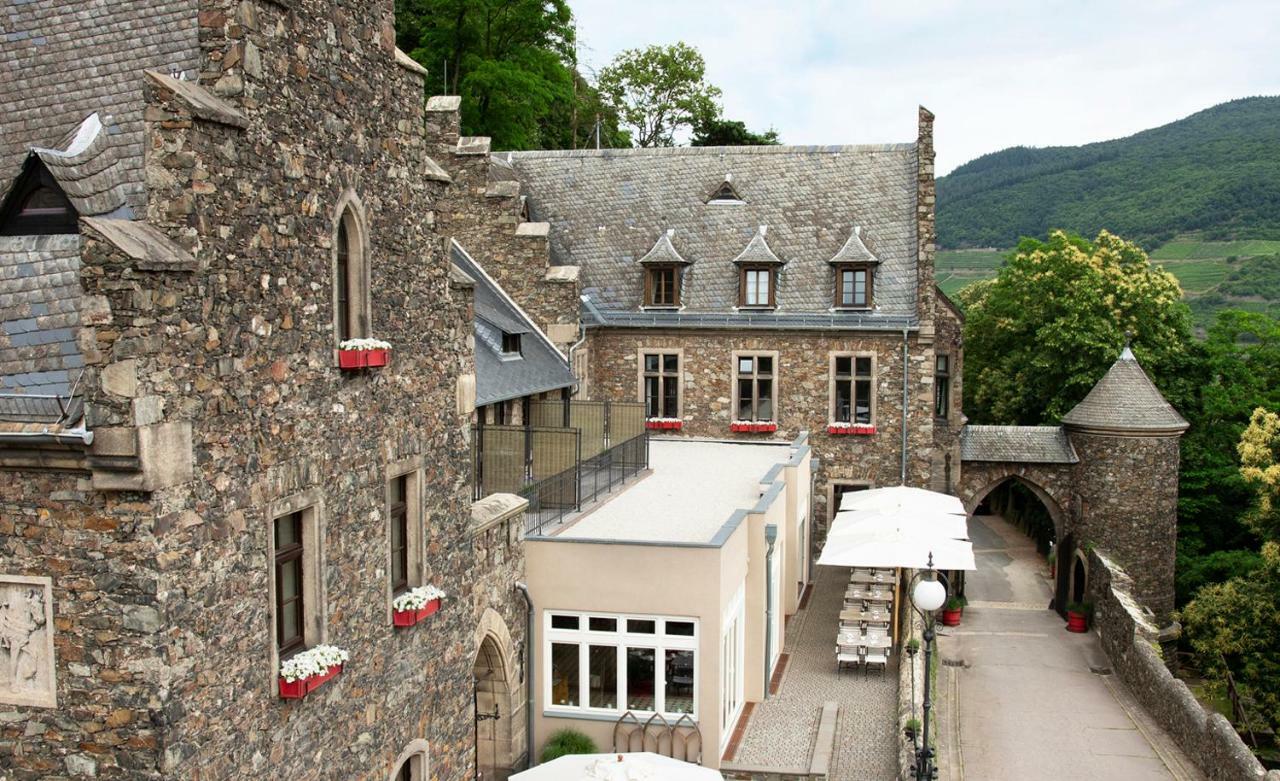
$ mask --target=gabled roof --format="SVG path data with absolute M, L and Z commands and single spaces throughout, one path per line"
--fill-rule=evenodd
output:
M 761 225 L 758 231 L 743 250 L 734 258 L 733 263 L 738 266 L 759 265 L 772 265 L 779 266 L 785 262 L 777 256 L 769 246 L 766 238 L 767 226 Z
M 961 431 L 961 461 L 1076 464 L 1080 460 L 1063 428 L 1055 426 L 1013 426 L 967 425 Z
M 498 284 L 455 240 L 451 245 L 451 258 L 455 268 L 474 281 L 476 405 L 484 405 L 575 385 L 577 381 L 565 359 L 545 335 Z M 504 333 L 521 333 L 521 357 L 508 356 L 502 351 Z
M 686 265 L 692 262 L 687 260 L 674 248 L 671 238 L 675 231 L 669 229 L 661 234 L 650 250 L 637 261 L 642 265 Z
M 675 228 L 681 256 L 694 261 L 683 274 L 681 299 L 684 317 L 733 316 L 738 300 L 738 270 L 732 263 L 764 225 L 769 225 L 767 247 L 786 262 L 779 285 L 779 303 L 788 314 L 829 315 L 834 281 L 828 261 L 848 243 L 850 225 L 860 225 L 875 241 L 875 310 L 860 318 L 858 327 L 875 327 L 879 321 L 900 323 L 915 317 L 917 276 L 917 150 L 913 144 L 805 147 L 686 147 L 609 150 L 534 151 L 502 153 L 497 158 L 515 172 L 528 199 L 532 219 L 549 223 L 552 264 L 580 266 L 582 290 L 610 323 L 616 313 L 638 314 L 643 295 L 643 278 L 634 264 L 652 249 L 655 236 Z M 733 173 L 732 183 L 747 201 L 734 207 L 712 208 L 705 201 L 710 183 L 722 182 L 727 170 Z
M 850 233 L 849 237 L 839 251 L 827 261 L 833 265 L 859 263 L 878 263 L 879 259 L 866 245 L 863 239 L 861 226 L 854 225 Z
M 1118 359 L 1081 402 L 1062 418 L 1063 425 L 1073 429 L 1103 433 L 1126 433 L 1136 435 L 1164 435 L 1181 433 L 1189 427 L 1187 421 L 1168 403 L 1143 370 L 1130 348 L 1126 346 Z
M 111 215 L 131 219 L 132 212 L 128 204 L 130 186 L 119 160 L 119 149 L 101 115 L 95 112 L 87 117 L 55 148 L 32 147 L 31 155 L 38 158 L 71 202 L 79 216 Z

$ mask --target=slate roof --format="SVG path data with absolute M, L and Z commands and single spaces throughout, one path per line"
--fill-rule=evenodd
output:
M 456 268 L 474 281 L 476 392 L 476 405 L 484 405 L 575 385 L 576 381 L 568 363 L 545 335 L 468 253 L 456 241 L 451 244 L 451 257 Z M 503 331 L 522 334 L 521 344 L 522 358 L 505 357 L 501 351 Z
M 961 461 L 1073 464 L 1078 463 L 1079 459 L 1063 428 L 1054 426 L 1013 426 L 967 425 L 961 430 Z
M 84 360 L 77 343 L 76 334 L 79 327 L 82 292 L 79 280 L 81 237 L 76 234 L 0 237 L 0 394 L 66 395 L 84 367 Z
M 681 282 L 684 321 L 696 324 L 699 315 L 714 315 L 720 322 L 737 304 L 739 275 L 732 263 L 767 225 L 767 248 L 783 262 L 777 283 L 778 316 L 821 313 L 828 327 L 895 327 L 914 318 L 917 280 L 916 212 L 917 156 L 915 144 L 789 147 L 690 147 L 649 149 L 500 152 L 490 175 L 507 176 L 510 170 L 520 181 L 534 220 L 549 222 L 553 264 L 580 265 L 584 291 L 606 322 L 632 322 L 621 313 L 637 313 L 642 295 L 642 273 L 635 263 L 671 228 L 673 250 L 690 263 Z M 828 262 L 846 247 L 856 224 L 880 261 L 875 273 L 876 311 L 854 318 L 827 318 L 833 297 L 834 272 Z M 737 205 L 706 204 L 703 200 L 729 176 L 744 203 Z M 769 318 L 754 318 L 763 328 Z
M 1062 424 L 1075 429 L 1140 434 L 1170 434 L 1185 431 L 1189 426 L 1186 420 L 1168 403 L 1143 370 L 1130 348 L 1126 346 L 1115 363 L 1082 401 L 1062 418 Z
M 117 153 L 119 179 L 106 187 L 93 186 L 97 194 L 118 188 L 133 209 L 140 213 L 144 196 L 142 168 L 143 160 L 142 81 L 145 68 L 168 73 L 178 70 L 194 75 L 200 61 L 197 28 L 198 0 L 31 0 L 6 3 L 0 15 L 0 194 L 8 191 L 31 147 L 56 148 L 90 115 L 97 111 Z
M 101 115 L 96 112 L 87 117 L 55 148 L 32 147 L 31 153 L 39 158 L 81 216 L 110 215 L 127 218 L 133 217 L 129 199 L 134 186 L 127 179 L 127 173 L 120 158 L 121 147 L 112 137 L 110 129 L 103 125 Z

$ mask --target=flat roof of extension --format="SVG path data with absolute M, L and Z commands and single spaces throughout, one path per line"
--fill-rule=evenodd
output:
M 718 441 L 653 439 L 650 443 L 650 474 L 632 484 L 567 526 L 555 536 L 561 538 L 656 543 L 710 544 L 737 510 L 751 510 L 761 498 L 761 482 L 774 466 L 788 461 L 791 454 L 790 443 L 739 443 Z

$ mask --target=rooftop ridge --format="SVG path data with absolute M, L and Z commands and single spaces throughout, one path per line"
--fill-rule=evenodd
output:
M 779 145 L 694 147 L 647 147 L 603 149 L 501 151 L 493 154 L 514 159 L 596 157 L 673 156 L 691 155 L 696 156 L 731 155 L 871 153 L 880 152 L 914 152 L 918 146 L 915 142 L 844 145 Z

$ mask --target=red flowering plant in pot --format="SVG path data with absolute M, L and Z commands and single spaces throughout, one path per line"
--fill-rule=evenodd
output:
M 410 627 L 437 612 L 445 595 L 443 591 L 432 585 L 424 585 L 406 591 L 396 596 L 392 601 L 393 613 L 393 625 L 397 627 Z
M 1085 602 L 1073 602 L 1067 605 L 1067 630 L 1076 633 L 1084 633 L 1088 631 L 1089 618 L 1092 612 L 1092 604 Z
M 953 596 L 948 599 L 943 608 L 942 613 L 942 623 L 946 626 L 959 626 L 961 622 L 962 614 L 965 603 L 964 597 Z
M 340 343 L 338 348 L 339 366 L 342 370 L 350 371 L 387 366 L 390 359 L 391 344 L 382 340 L 366 338 L 347 339 Z
M 340 674 L 349 658 L 348 652 L 335 646 L 322 644 L 303 650 L 283 661 L 280 666 L 279 688 L 281 699 L 301 699 L 329 680 Z

